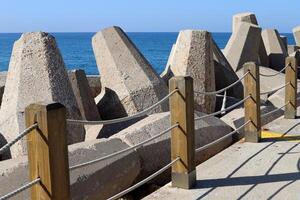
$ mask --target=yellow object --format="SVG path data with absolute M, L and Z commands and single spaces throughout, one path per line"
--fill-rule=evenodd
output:
M 279 139 L 283 141 L 300 141 L 300 135 L 290 135 L 279 133 L 274 132 L 270 131 L 262 131 L 261 134 L 261 138 L 264 139 Z

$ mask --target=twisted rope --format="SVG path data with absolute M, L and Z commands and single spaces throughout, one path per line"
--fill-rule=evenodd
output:
M 249 71 L 247 72 L 238 80 L 226 87 L 217 91 L 207 92 L 201 92 L 195 91 L 195 93 L 206 95 L 211 95 L 218 94 L 227 90 L 238 84 L 240 82 L 246 77 L 246 75 L 250 73 Z
M 176 162 L 180 160 L 180 159 L 178 156 L 176 159 L 171 162 L 167 165 L 162 168 L 158 171 L 151 175 L 145 179 L 132 186 L 125 190 L 109 198 L 108 200 L 113 200 L 117 199 L 134 190 L 144 184 L 156 177 L 165 171 L 169 168 Z
M 15 190 L 1 197 L 0 196 L 0 200 L 5 200 L 10 198 L 27 189 L 40 182 L 40 178 L 36 179 L 30 182 Z
M 75 165 L 69 168 L 70 170 L 70 171 L 83 167 L 99 162 L 113 157 L 124 153 L 129 151 L 134 150 L 153 140 L 160 137 L 165 134 L 172 130 L 173 128 L 178 127 L 178 124 L 176 124 L 172 126 L 158 134 L 140 143 L 128 148 L 122 150 L 111 154 L 94 160 L 86 162 L 81 164 Z
M 1 154 L 5 151 L 7 150 L 13 145 L 29 133 L 34 129 L 38 127 L 38 124 L 36 123 L 27 128 L 16 137 L 15 139 L 10 142 L 6 144 L 2 147 L 1 146 L 0 153 Z
M 196 153 L 206 149 L 209 148 L 209 147 L 214 145 L 231 136 L 235 133 L 242 129 L 243 128 L 252 121 L 250 121 L 250 120 L 248 121 L 241 126 L 235 130 L 224 136 L 212 142 L 201 147 L 197 149 L 196 148 Z
M 261 114 L 261 118 L 265 117 L 276 112 L 280 110 L 289 104 L 291 102 L 289 102 L 284 105 L 276 109 L 262 115 Z
M 270 91 L 265 92 L 261 92 L 260 95 L 270 94 L 284 88 L 289 84 L 291 83 L 287 83 L 283 85 Z
M 232 109 L 235 108 L 243 103 L 249 98 L 251 97 L 249 96 L 247 96 L 247 97 L 240 101 L 230 106 L 223 110 L 218 111 L 213 113 L 198 117 L 195 118 L 195 121 L 203 119 L 209 117 L 217 115 Z
M 291 65 L 288 65 L 286 66 L 278 72 L 277 72 L 273 74 L 269 74 L 271 75 L 260 73 L 260 76 L 269 77 L 277 76 L 278 75 L 282 73 L 286 68 L 290 66 Z
M 146 109 L 145 110 L 135 114 L 134 115 L 121 118 L 114 119 L 110 120 L 96 121 L 78 120 L 71 119 L 67 119 L 67 122 L 73 124 L 81 124 L 98 125 L 102 124 L 104 125 L 117 123 L 127 121 L 140 117 L 144 116 L 150 111 L 159 105 L 163 103 L 167 100 L 174 94 L 179 91 L 176 89 L 170 93 L 162 99 L 156 103 Z

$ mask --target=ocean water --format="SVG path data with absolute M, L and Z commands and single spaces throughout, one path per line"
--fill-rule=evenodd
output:
M 90 75 L 99 73 L 94 56 L 91 44 L 91 39 L 94 33 L 52 33 L 55 37 L 64 59 L 66 65 L 68 69 L 84 69 L 86 73 Z M 166 32 L 162 33 L 156 32 L 129 32 L 128 35 L 142 53 L 158 73 L 161 73 L 164 69 L 168 59 L 172 46 L 176 41 L 178 33 L 174 32 Z M 20 33 L 0 33 L 0 71 L 6 71 L 8 68 L 10 58 L 13 44 L 21 35 Z M 230 37 L 231 33 L 212 33 L 214 39 L 219 47 L 219 48 L 223 49 L 226 45 Z M 290 32 L 281 35 L 284 35 L 288 37 L 288 44 L 295 44 L 293 36 Z

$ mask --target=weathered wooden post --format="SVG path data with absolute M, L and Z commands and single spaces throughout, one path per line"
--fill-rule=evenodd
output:
M 58 103 L 54 103 L 50 104 L 32 104 L 25 109 L 26 126 L 28 127 L 35 123 L 38 123 L 38 128 L 32 131 L 27 137 L 28 157 L 29 161 L 30 179 L 33 180 L 40 178 L 40 183 L 33 186 L 31 190 L 31 199 L 36 200 L 42 199 L 45 200 L 55 200 L 70 199 L 69 167 L 68 160 L 66 120 L 66 111 L 64 106 Z
M 295 119 L 297 114 L 297 65 L 298 67 L 297 59 L 294 57 L 287 57 L 285 63 L 287 67 L 286 66 L 285 73 L 285 83 L 287 84 L 285 90 L 285 104 L 288 104 L 285 106 L 285 110 L 284 115 L 286 119 Z
M 250 123 L 249 124 L 245 126 L 245 141 L 248 142 L 259 142 L 259 141 L 261 137 L 261 126 L 260 105 L 260 90 L 259 71 L 259 67 L 253 62 L 249 62 L 244 64 L 244 71 L 245 73 L 249 72 L 246 76 L 244 80 L 244 94 L 245 98 L 249 96 L 251 97 L 247 99 L 246 100 L 244 104 L 245 112 L 245 122 L 250 121 Z
M 175 163 L 172 167 L 172 186 L 181 188 L 186 189 L 190 189 L 194 185 L 196 181 L 195 160 L 195 149 L 194 116 L 194 102 L 193 79 L 190 77 L 185 77 L 181 76 L 172 78 L 169 82 L 169 87 L 170 93 L 176 89 L 179 91 L 170 97 L 171 126 L 178 123 L 178 127 L 171 130 L 171 159 L 173 160 L 179 157 L 181 159 Z

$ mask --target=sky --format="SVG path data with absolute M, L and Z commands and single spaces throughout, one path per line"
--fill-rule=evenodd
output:
M 292 28 L 300 24 L 299 0 L 205 0 L 117 0 L 50 0 L 46 1 L 38 0 L 6 0 L 1 1 L 0 20 L 0 32 L 4 33 L 17 32 L 42 31 L 51 32 L 94 32 L 113 25 L 119 26 L 128 32 L 176 32 L 185 29 L 196 29 L 207 30 L 211 32 L 230 32 L 232 28 L 232 16 L 237 13 L 244 12 L 254 12 L 258 20 L 259 24 L 262 28 L 275 28 L 284 33 L 291 32 Z

